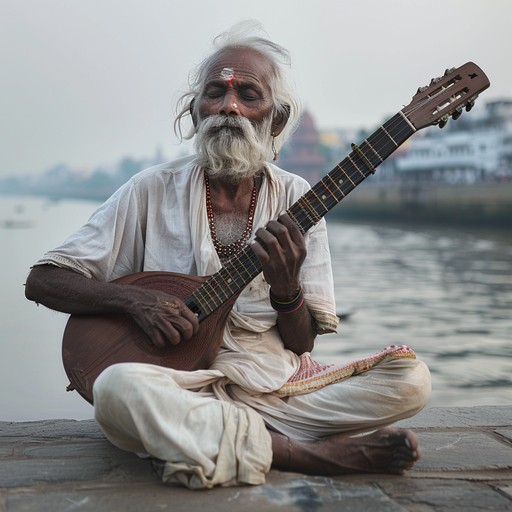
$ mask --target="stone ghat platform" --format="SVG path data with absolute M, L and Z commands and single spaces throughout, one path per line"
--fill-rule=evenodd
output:
M 486 406 L 469 408 L 428 408 L 413 419 L 401 422 L 399 426 L 415 429 L 423 449 L 423 459 L 404 477 L 373 474 L 338 477 L 313 477 L 300 474 L 271 471 L 265 485 L 253 487 L 236 487 L 197 491 L 163 485 L 153 476 L 149 462 L 115 448 L 108 443 L 94 421 L 51 420 L 22 423 L 0 422 L 0 511 L 17 512 L 47 511 L 52 512 L 91 511 L 99 512 L 162 511 L 186 512 L 203 511 L 287 511 L 310 512 L 336 511 L 393 512 L 405 511 L 424 512 L 512 511 L 512 406 Z

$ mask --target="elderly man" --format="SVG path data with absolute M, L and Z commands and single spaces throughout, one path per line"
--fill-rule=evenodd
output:
M 181 121 L 190 114 L 197 155 L 142 171 L 117 191 L 80 230 L 36 263 L 26 282 L 26 297 L 56 310 L 74 314 L 123 313 L 131 316 L 155 346 L 185 343 L 199 331 L 198 318 L 178 298 L 157 290 L 111 283 L 115 278 L 139 271 L 159 270 L 209 276 L 250 243 L 264 271 L 245 288 L 229 315 L 219 352 L 211 368 L 189 372 L 134 362 L 109 366 L 94 384 L 95 417 L 108 438 L 118 447 L 154 458 L 164 482 L 179 482 L 192 488 L 262 483 L 270 467 L 311 474 L 335 475 L 353 472 L 382 472 L 402 474 L 421 456 L 415 433 L 385 426 L 422 410 L 431 391 L 428 368 L 415 358 L 387 359 L 361 375 L 333 382 L 306 394 L 278 393 L 304 366 L 315 364 L 309 355 L 317 334 L 335 331 L 337 323 L 325 223 L 320 221 L 304 236 L 285 211 L 309 189 L 304 180 L 267 162 L 278 150 L 298 120 L 299 106 L 286 82 L 283 67 L 288 52 L 263 37 L 247 36 L 236 30 L 217 38 L 215 51 L 197 68 L 188 93 L 181 97 L 176 126 L 181 136 Z

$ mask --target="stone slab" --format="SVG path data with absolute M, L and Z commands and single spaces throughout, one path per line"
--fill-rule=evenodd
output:
M 409 428 L 413 430 L 431 428 L 444 428 L 455 427 L 464 428 L 466 425 L 453 413 L 451 408 L 426 408 L 415 416 L 398 422 L 395 425 L 401 428 Z
M 459 431 L 435 432 L 428 431 L 417 433 L 422 448 L 423 456 L 415 466 L 418 471 L 464 471 L 468 472 L 485 470 L 512 469 L 512 445 L 497 440 L 490 435 L 481 432 L 458 430 Z
M 456 480 L 422 479 L 406 479 L 399 480 L 384 480 L 378 484 L 392 500 L 409 511 L 424 512 L 428 511 L 437 512 L 457 512 L 480 511 L 484 512 L 495 511 L 510 512 L 512 508 L 512 501 L 491 486 L 485 483 Z
M 317 477 L 271 471 L 264 486 L 224 488 L 201 491 L 165 486 L 152 474 L 150 463 L 131 454 L 117 449 L 107 441 L 94 421 L 55 420 L 21 423 L 0 422 L 0 511 L 12 512 L 93 510 L 97 512 L 170 510 L 193 512 L 197 510 L 232 512 L 259 512 L 279 510 L 297 512 L 347 511 L 356 512 L 470 512 L 484 510 L 512 511 L 512 406 L 426 409 L 415 418 L 399 423 L 417 431 L 424 457 L 405 477 L 389 475 L 353 475 L 335 478 Z
M 477 407 L 452 407 L 426 408 L 417 415 L 412 418 L 398 422 L 397 426 L 414 429 L 437 428 L 496 427 L 512 425 L 512 407 L 494 406 L 479 406 Z
M 219 488 L 214 490 L 194 491 L 157 484 L 150 486 L 130 486 L 89 489 L 79 489 L 55 490 L 43 493 L 31 492 L 9 496 L 6 502 L 6 512 L 38 512 L 45 510 L 56 512 L 76 510 L 89 510 L 97 512 L 117 511 L 130 512 L 169 510 L 174 512 L 217 511 L 227 511 L 260 512 L 280 510 L 294 512 L 328 512 L 345 510 L 371 512 L 406 512 L 404 508 L 388 497 L 384 491 L 374 484 L 356 484 L 339 480 L 320 477 L 307 477 L 273 472 L 271 483 L 255 487 Z
M 481 427 L 487 427 L 512 426 L 512 407 L 488 406 L 480 406 L 478 407 L 459 407 L 452 413 L 455 415 L 468 427 L 472 427 L 476 426 Z
M 59 439 L 65 437 L 78 437 L 83 438 L 87 437 L 96 438 L 105 438 L 95 420 L 77 420 L 58 419 L 54 420 L 47 420 L 28 422 L 0 422 L 0 438 L 10 437 L 51 438 Z
M 150 461 L 142 459 L 131 453 L 117 449 L 107 441 L 98 441 L 75 443 L 64 441 L 60 444 L 54 441 L 50 443 L 35 443 L 19 444 L 16 449 L 16 454 L 9 457 L 4 457 L 0 462 L 0 488 L 27 487 L 36 485 L 42 487 L 56 483 L 100 481 L 104 480 L 115 481 L 125 481 L 129 480 L 154 482 Z

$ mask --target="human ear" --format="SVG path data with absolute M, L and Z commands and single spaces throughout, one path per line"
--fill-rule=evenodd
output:
M 272 135 L 275 137 L 279 135 L 282 131 L 286 125 L 288 121 L 290 113 L 290 106 L 287 104 L 283 104 L 281 109 L 277 110 L 274 115 L 272 123 Z

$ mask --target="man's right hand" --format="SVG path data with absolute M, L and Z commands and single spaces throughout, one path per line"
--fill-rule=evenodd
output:
M 129 286 L 130 290 L 135 296 L 129 300 L 131 305 L 127 311 L 146 334 L 151 344 L 161 348 L 169 344 L 175 345 L 190 338 L 198 331 L 199 323 L 197 316 L 178 298 L 160 291 L 133 286 Z

